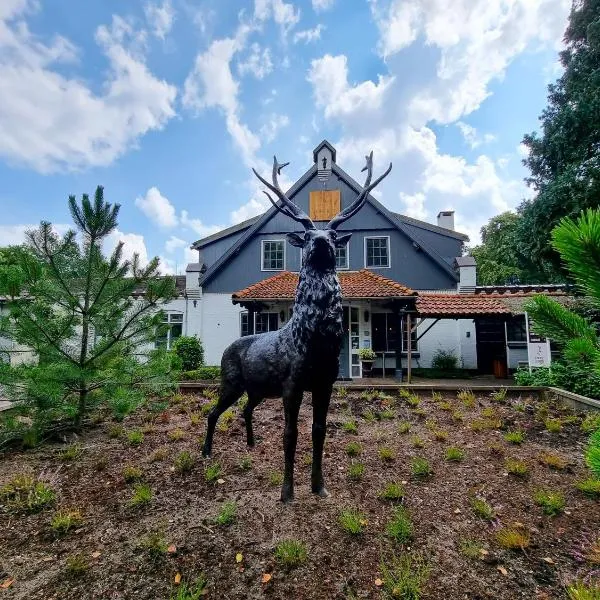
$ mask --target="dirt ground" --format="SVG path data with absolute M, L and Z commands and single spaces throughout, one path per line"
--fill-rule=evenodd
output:
M 243 422 L 238 415 L 226 431 L 216 431 L 213 458 L 207 462 L 199 456 L 206 419 L 198 413 L 207 400 L 200 395 L 176 396 L 164 412 L 144 412 L 128 417 L 120 427 L 109 420 L 89 429 L 73 446 L 56 442 L 32 450 L 7 452 L 0 458 L 0 488 L 19 473 L 32 473 L 56 490 L 55 504 L 37 513 L 23 514 L 0 504 L 0 575 L 0 597 L 26 599 L 170 599 L 177 593 L 176 578 L 193 582 L 201 573 L 208 579 L 204 597 L 219 599 L 333 599 L 405 597 L 386 586 L 386 570 L 393 556 L 418 556 L 430 567 L 421 597 L 435 599 L 566 599 L 565 585 L 573 580 L 597 577 L 600 569 L 600 504 L 579 492 L 573 485 L 589 476 L 582 457 L 586 436 L 580 429 L 580 417 L 558 407 L 545 407 L 539 399 L 509 396 L 499 401 L 480 394 L 471 408 L 451 393 L 439 399 L 422 393 L 418 406 L 412 407 L 397 394 L 369 399 L 343 391 L 334 398 L 329 416 L 323 471 L 330 497 L 323 499 L 310 495 L 311 405 L 307 393 L 300 415 L 294 503 L 281 505 L 278 476 L 283 469 L 281 400 L 269 400 L 255 410 L 256 448 L 247 450 Z M 403 545 L 393 542 L 385 532 L 395 506 L 379 498 L 380 491 L 393 480 L 405 487 L 404 504 L 414 524 L 413 540 Z M 279 542 L 290 538 L 306 543 L 307 559 L 294 569 L 280 566 L 273 552 Z M 124 480 L 123 468 L 137 466 L 154 493 L 148 505 L 135 508 L 128 505 L 135 485 Z M 567 504 L 559 516 L 546 516 L 534 500 L 534 493 L 542 488 L 563 493 Z M 512 527 L 531 536 L 528 548 L 513 550 L 501 548 L 495 536 L 502 527 Z M 58 510 L 79 510 L 84 521 L 63 535 L 56 535 L 49 523 Z M 355 537 L 340 529 L 339 511 L 352 507 L 364 514 L 364 533 Z M 225 501 L 237 503 L 237 519 L 228 526 L 214 522 Z M 197 461 L 189 473 L 180 473 L 174 466 L 175 457 L 187 449 Z M 519 478 L 506 472 L 507 458 L 523 460 L 529 468 L 529 477 Z M 411 471 L 414 457 L 427 458 L 434 474 L 417 479 Z M 488 521 L 477 516 L 472 509 L 473 498 L 484 499 L 495 511 Z M 545 451 L 564 459 L 565 467 L 557 471 L 539 461 Z M 219 461 L 223 469 L 216 482 L 205 482 L 205 468 Z M 447 447 L 461 448 L 466 455 L 460 463 L 444 460 Z M 152 531 L 165 544 L 152 554 L 143 542 Z M 526 432 L 523 444 L 505 442 L 504 433 L 518 429 Z M 348 477 L 352 463 L 364 463 L 364 474 L 358 482 Z M 561 431 L 550 433 L 543 422 L 552 416 L 562 420 Z M 144 430 L 143 442 L 133 447 L 126 435 L 133 430 Z M 360 443 L 361 455 L 349 458 L 346 449 L 351 441 Z M 382 447 L 391 449 L 393 456 L 385 462 L 379 454 Z M 355 419 L 358 433 L 348 432 L 345 423 Z M 470 558 L 463 552 L 467 541 L 476 551 Z M 74 555 L 84 564 L 78 571 L 72 567 Z M 410 422 L 410 432 L 400 433 L 402 422 Z M 251 467 L 244 469 L 244 458 L 251 457 Z

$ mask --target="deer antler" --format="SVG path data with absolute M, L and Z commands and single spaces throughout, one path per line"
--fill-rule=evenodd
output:
M 281 212 L 287 216 L 302 224 L 306 230 L 315 229 L 315 226 L 309 216 L 305 213 L 294 203 L 293 203 L 281 189 L 278 182 L 278 176 L 283 168 L 290 163 L 279 164 L 274 155 L 272 177 L 273 183 L 271 184 L 266 180 L 254 169 L 252 169 L 257 178 L 267 187 L 276 194 L 281 202 L 281 205 L 277 204 L 267 191 L 263 191 L 273 205 Z
M 366 165 L 360 172 L 367 171 L 367 176 L 362 190 L 354 202 L 344 210 L 340 212 L 328 223 L 327 228 L 335 230 L 345 221 L 358 212 L 365 202 L 371 190 L 375 188 L 390 172 L 392 168 L 392 162 L 386 171 L 371 184 L 373 161 L 373 152 L 372 150 L 366 158 Z

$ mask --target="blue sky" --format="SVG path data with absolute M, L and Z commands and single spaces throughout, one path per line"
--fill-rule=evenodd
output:
M 181 271 L 192 256 L 188 248 L 192 241 L 263 211 L 267 207 L 249 167 L 267 171 L 273 154 L 290 163 L 286 175 L 288 185 L 310 167 L 313 147 L 326 137 L 338 148 L 338 163 L 358 179 L 365 152 L 374 149 L 376 170 L 392 160 L 395 169 L 376 194 L 392 210 L 433 222 L 439 210 L 455 209 L 457 228 L 477 240 L 479 228 L 493 215 L 516 206 L 531 193 L 523 184 L 521 136 L 537 127 L 537 118 L 546 103 L 546 86 L 559 75 L 557 56 L 570 5 L 570 0 L 145 0 L 1 0 L 0 15 L 0 244 L 21 242 L 24 229 L 44 219 L 63 227 L 70 222 L 66 202 L 69 194 L 93 193 L 97 184 L 105 185 L 105 199 L 122 204 L 119 228 L 108 244 L 123 240 L 129 253 L 137 251 L 143 258 L 160 255 L 165 272 Z

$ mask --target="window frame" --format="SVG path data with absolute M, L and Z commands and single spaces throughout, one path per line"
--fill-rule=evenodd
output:
M 281 328 L 279 312 L 273 310 L 269 311 L 254 312 L 254 326 L 252 334 L 249 333 L 249 310 L 243 310 L 239 312 L 240 337 L 275 331 Z M 267 315 L 267 331 L 257 332 L 257 315 Z M 276 329 L 269 329 L 269 321 L 271 316 L 273 316 L 276 323 Z M 246 322 L 246 333 L 244 333 L 244 319 Z
M 344 267 L 337 266 L 337 255 L 336 258 L 336 270 L 348 270 L 350 269 L 349 262 L 349 241 L 347 241 L 345 245 L 346 255 L 346 259 L 345 263 L 346 263 Z M 336 250 L 338 249 L 336 246 Z
M 167 327 L 165 334 L 166 343 L 164 347 L 168 351 L 170 351 L 175 340 L 184 335 L 184 323 L 185 325 L 184 313 L 179 311 L 164 312 L 164 318 L 161 322 L 162 326 L 166 325 Z M 181 333 L 173 339 L 172 334 L 172 326 L 181 326 Z M 155 348 L 159 348 L 161 347 L 158 343 L 158 336 L 156 336 L 154 344 Z M 172 316 L 180 317 L 180 320 L 173 321 Z
M 376 311 L 371 313 L 371 333 L 372 347 L 375 352 L 380 352 L 391 353 L 396 351 L 395 347 L 390 348 L 388 337 L 388 323 L 389 319 L 397 319 L 397 315 L 392 312 Z M 375 335 L 373 329 L 374 320 L 380 316 L 378 315 L 385 315 L 385 339 L 387 350 L 375 349 Z M 401 352 L 402 356 L 407 356 L 408 352 L 406 341 L 406 328 L 408 320 L 406 314 L 402 320 L 402 327 L 399 333 L 396 326 L 396 336 L 401 335 L 402 348 Z M 411 333 L 411 355 L 414 356 L 419 354 L 419 344 L 417 328 L 416 328 Z
M 261 239 L 261 253 L 260 257 L 261 271 L 264 272 L 276 272 L 285 271 L 286 267 L 286 239 Z M 283 247 L 283 265 L 281 269 L 276 268 L 276 269 L 269 268 L 265 268 L 264 260 L 265 256 L 264 254 L 265 250 L 265 243 L 267 242 L 271 243 L 276 242 L 281 243 Z
M 378 269 L 391 268 L 391 240 L 389 235 L 379 235 L 375 236 L 365 236 L 364 241 L 364 262 L 365 268 L 370 269 Z M 387 239 L 387 265 L 383 266 L 368 266 L 367 261 L 367 255 L 368 257 L 367 248 L 367 241 L 375 239 Z

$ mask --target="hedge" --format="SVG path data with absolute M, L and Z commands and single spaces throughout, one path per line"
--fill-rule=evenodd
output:
M 182 376 L 183 380 L 189 381 L 200 380 L 198 381 L 216 380 L 220 378 L 221 370 L 219 366 L 202 366 L 197 369 L 189 371 L 183 371 Z

